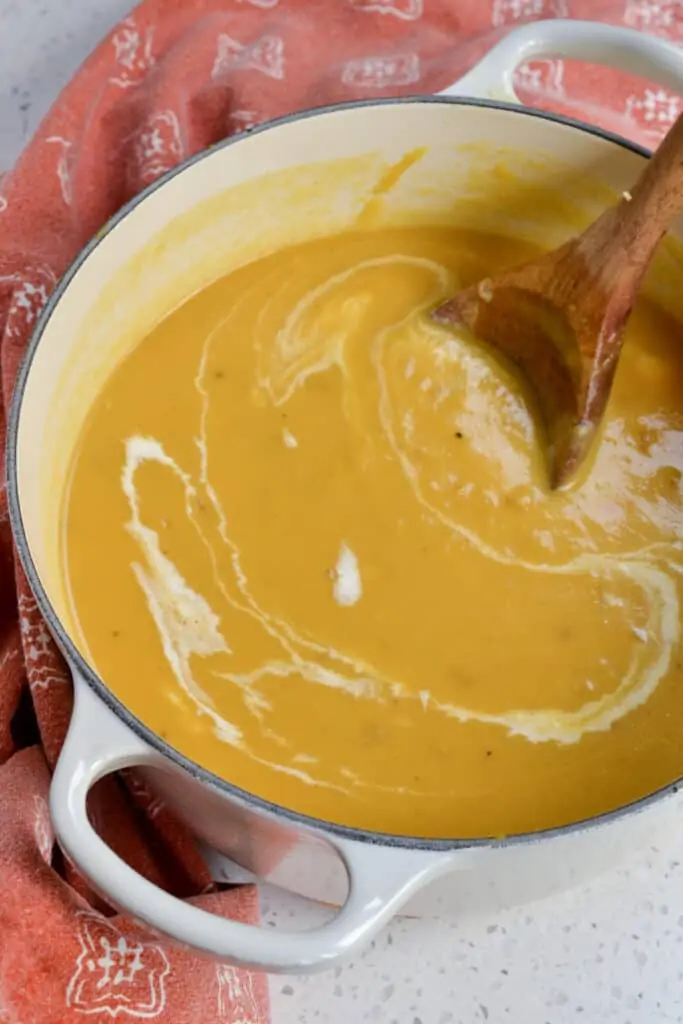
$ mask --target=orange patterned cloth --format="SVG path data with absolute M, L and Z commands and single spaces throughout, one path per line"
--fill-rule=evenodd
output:
M 593 18 L 656 33 L 683 44 L 682 0 L 147 0 L 110 33 L 64 91 L 15 167 L 0 183 L 0 363 L 5 411 L 10 398 L 19 362 L 39 312 L 58 279 L 82 246 L 128 198 L 191 153 L 264 120 L 306 107 L 344 100 L 440 90 L 457 79 L 514 23 L 542 17 Z M 72 695 L 68 673 L 47 632 L 13 550 L 3 492 L 0 517 L 0 1024 L 68 1024 L 80 1020 L 154 1020 L 162 1024 L 202 1024 L 209 1021 L 258 1024 L 268 1017 L 265 979 L 226 968 L 144 936 L 133 922 L 112 915 L 56 851 L 46 802 L 50 776 L 69 721 Z M 183 898 L 192 898 L 218 913 L 254 922 L 258 915 L 254 889 L 217 892 L 187 832 L 131 772 L 98 785 L 93 802 L 94 821 L 106 840 L 141 873 Z M 517 89 L 524 101 L 590 120 L 652 146 L 681 110 L 681 100 L 656 86 L 617 73 L 557 60 L 542 60 L 517 71 Z M 0 408 L 0 432 L 5 435 L 5 416 Z

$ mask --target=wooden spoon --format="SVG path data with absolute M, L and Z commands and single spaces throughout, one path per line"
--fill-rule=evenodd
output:
M 660 145 L 630 193 L 625 192 L 621 201 L 607 210 L 583 233 L 546 255 L 461 291 L 430 314 L 439 323 L 463 328 L 514 363 L 532 388 L 547 432 L 550 488 L 566 483 L 582 463 L 599 426 L 609 395 L 623 341 L 623 332 L 639 288 L 660 239 L 683 206 L 683 113 Z

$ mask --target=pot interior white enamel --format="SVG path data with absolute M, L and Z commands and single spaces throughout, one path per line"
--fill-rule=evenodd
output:
M 54 496 L 65 492 L 71 455 L 92 400 L 110 371 L 168 309 L 227 271 L 272 250 L 310 236 L 312 224 L 321 237 L 351 227 L 383 169 L 415 149 L 425 151 L 418 164 L 407 171 L 385 199 L 390 223 L 446 223 L 510 234 L 552 246 L 594 215 L 611 195 L 630 186 L 645 157 L 635 149 L 592 131 L 530 112 L 465 101 L 413 100 L 337 108 L 288 120 L 201 156 L 136 202 L 94 243 L 64 281 L 39 329 L 21 381 L 19 402 L 16 406 L 16 511 L 20 517 L 20 538 L 35 587 L 69 657 L 87 674 L 87 669 L 68 637 L 69 605 L 61 564 L 60 523 Z M 661 304 L 676 312 L 681 302 L 676 280 L 680 271 L 674 250 L 662 249 L 647 286 Z M 550 221 L 542 196 L 555 195 L 560 215 Z

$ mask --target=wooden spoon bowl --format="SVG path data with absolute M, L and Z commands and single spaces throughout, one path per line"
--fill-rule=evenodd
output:
M 615 206 L 608 208 L 585 232 L 548 254 L 467 288 L 434 310 L 431 316 L 439 323 L 463 329 L 515 364 L 532 389 L 545 428 L 550 482 L 552 489 L 568 482 L 586 457 L 606 407 L 623 342 L 624 330 L 638 291 L 659 241 L 683 206 L 683 115 L 679 117 L 636 183 Z

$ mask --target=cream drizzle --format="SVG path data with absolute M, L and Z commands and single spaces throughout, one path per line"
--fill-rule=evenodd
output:
M 190 662 L 194 655 L 202 657 L 218 653 L 230 653 L 230 648 L 219 630 L 219 618 L 203 597 L 192 589 L 169 558 L 162 553 L 158 534 L 141 522 L 139 497 L 135 485 L 135 475 L 143 464 L 153 462 L 170 469 L 183 484 L 186 498 L 185 507 L 188 518 L 195 523 L 191 502 L 195 491 L 190 479 L 165 452 L 161 444 L 153 438 L 134 436 L 126 441 L 124 466 L 121 479 L 122 488 L 128 500 L 131 515 L 126 527 L 137 543 L 145 563 L 133 562 L 132 569 L 145 597 L 159 634 L 165 656 L 181 688 L 213 721 L 220 738 L 237 747 L 243 741 L 240 730 L 217 713 L 210 699 L 197 684 L 191 671 Z
M 333 591 L 335 602 L 342 607 L 349 607 L 356 604 L 362 596 L 363 588 L 358 560 L 355 554 L 346 543 L 342 542 L 336 567 L 334 572 Z

